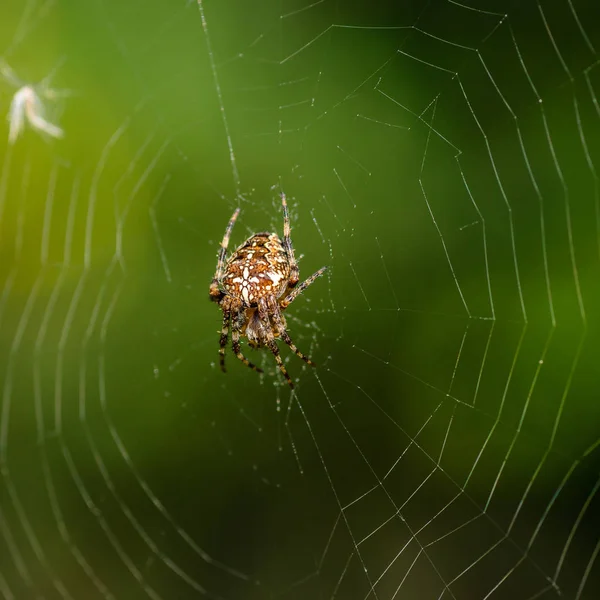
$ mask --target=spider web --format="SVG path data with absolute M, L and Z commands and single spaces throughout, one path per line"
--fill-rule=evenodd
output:
M 221 599 L 592 598 L 599 592 L 599 474 L 598 331 L 600 232 L 599 26 L 594 1 L 436 0 L 380 4 L 331 0 L 98 2 L 66 5 L 40 0 L 3 6 L 1 107 L 6 114 L 19 85 L 7 75 L 7 67 L 21 82 L 38 85 L 47 120 L 65 129 L 62 141 L 28 127 L 14 144 L 3 143 L 0 179 L 0 595 L 5 598 L 217 598 Z M 320 365 L 315 371 L 281 348 L 296 388 L 292 394 L 266 351 L 249 354 L 267 373 L 258 376 L 227 353 L 228 374 L 219 372 L 217 351 L 221 314 L 207 299 L 219 242 L 235 206 L 243 209 L 232 235 L 232 249 L 255 231 L 282 230 L 280 195 L 284 191 L 290 203 L 293 239 L 303 279 L 325 264 L 329 269 L 285 313 L 293 340 Z

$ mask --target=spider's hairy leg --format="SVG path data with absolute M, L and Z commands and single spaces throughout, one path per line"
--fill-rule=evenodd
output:
M 286 198 L 285 194 L 281 194 L 284 221 L 283 234 L 283 247 L 286 253 L 290 267 L 290 275 L 288 279 L 288 283 L 289 287 L 295 287 L 299 280 L 299 268 L 296 260 L 294 256 L 294 252 L 291 240 L 291 228 L 289 215 Z
M 300 351 L 298 349 L 291 339 L 283 324 L 282 317 L 278 306 L 276 300 L 273 296 L 269 296 L 268 299 L 269 311 L 277 329 L 281 337 L 294 353 L 308 364 L 314 367 L 315 363 L 307 356 Z
M 241 351 L 240 340 L 240 329 L 244 321 L 245 307 L 239 307 L 236 317 L 232 319 L 231 329 L 232 333 L 232 347 L 236 357 L 248 367 L 262 374 L 263 370 L 248 360 Z
M 224 236 L 221 242 L 218 257 L 218 261 L 215 275 L 211 283 L 209 293 L 212 300 L 219 301 L 222 297 L 222 293 L 219 287 L 219 283 L 223 275 L 224 271 L 226 254 L 229 241 L 233 227 L 240 212 L 239 206 L 234 212 L 226 228 Z
M 231 303 L 229 298 L 227 298 L 222 301 L 221 306 L 223 314 L 223 319 L 219 345 L 220 367 L 223 372 L 226 372 L 225 363 L 225 353 L 228 337 L 229 325 L 231 318 Z
M 319 277 L 326 271 L 327 267 L 328 266 L 324 266 L 308 278 L 297 287 L 290 292 L 285 298 L 280 301 L 281 310 L 285 310 L 295 299 L 299 295 Z
M 266 333 L 266 339 L 264 343 L 273 354 L 280 370 L 284 376 L 290 388 L 294 389 L 294 384 L 282 360 L 276 343 L 273 334 L 269 318 L 267 303 L 264 297 L 258 300 L 258 308 L 259 316 L 263 325 L 263 328 Z

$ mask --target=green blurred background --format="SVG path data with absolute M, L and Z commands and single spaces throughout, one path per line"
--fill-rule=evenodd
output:
M 65 130 L 64 140 L 53 140 L 29 127 L 14 145 L 0 143 L 0 594 L 7 598 L 442 598 L 593 598 L 598 594 L 600 390 L 598 372 L 600 110 L 598 106 L 600 29 L 597 3 L 583 0 L 371 3 L 225 0 L 200 4 L 183 0 L 56 2 L 10 0 L 2 4 L 0 106 L 7 115 L 13 95 L 22 85 L 35 84 L 47 118 Z M 217 351 L 221 312 L 207 300 L 219 242 L 235 206 L 243 208 L 230 244 L 234 247 L 255 231 L 282 230 L 279 192 L 290 199 L 294 243 L 304 278 L 325 264 L 330 270 L 287 310 L 291 336 L 320 365 L 315 372 L 282 349 L 297 387 L 292 395 L 265 351 L 251 354 L 267 373 L 259 377 L 227 353 L 228 374 L 219 372 Z M 8 140 L 8 123 L 0 127 L 0 139 Z

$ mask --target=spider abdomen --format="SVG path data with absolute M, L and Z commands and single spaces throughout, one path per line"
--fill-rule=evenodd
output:
M 271 296 L 278 298 L 287 290 L 290 273 L 290 265 L 282 243 L 277 234 L 262 232 L 254 235 L 244 242 L 232 255 L 227 262 L 222 282 L 223 287 L 228 294 L 241 300 L 245 306 L 249 307 L 257 305 L 259 299 Z

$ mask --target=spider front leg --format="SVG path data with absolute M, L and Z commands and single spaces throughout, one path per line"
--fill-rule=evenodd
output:
M 326 271 L 327 267 L 324 266 L 308 278 L 297 287 L 290 292 L 279 304 L 281 308 L 281 310 L 285 310 L 295 299 L 299 295 L 319 277 Z
M 270 296 L 268 299 L 269 311 L 272 317 L 274 323 L 280 336 L 283 340 L 290 348 L 294 353 L 308 364 L 314 367 L 315 363 L 307 356 L 300 351 L 298 349 L 291 339 L 285 328 L 280 310 L 274 297 Z
M 233 227 L 240 212 L 239 206 L 234 212 L 226 228 L 224 236 L 219 248 L 217 268 L 215 275 L 210 285 L 209 294 L 213 301 L 221 301 L 223 294 L 219 287 L 219 283 L 223 276 L 227 249 Z
M 280 370 L 284 376 L 290 388 L 293 389 L 294 385 L 292 380 L 282 360 L 276 343 L 274 337 L 269 318 L 269 314 L 267 302 L 265 298 L 261 298 L 258 302 L 258 312 L 266 338 L 263 342 L 273 354 Z
M 288 286 L 291 288 L 295 287 L 298 283 L 299 279 L 299 269 L 294 254 L 293 246 L 291 240 L 291 228 L 289 214 L 287 206 L 286 196 L 282 193 L 281 197 L 283 210 L 284 221 L 283 234 L 284 232 L 283 241 L 283 247 L 286 253 L 290 268 L 290 275 L 288 278 Z

